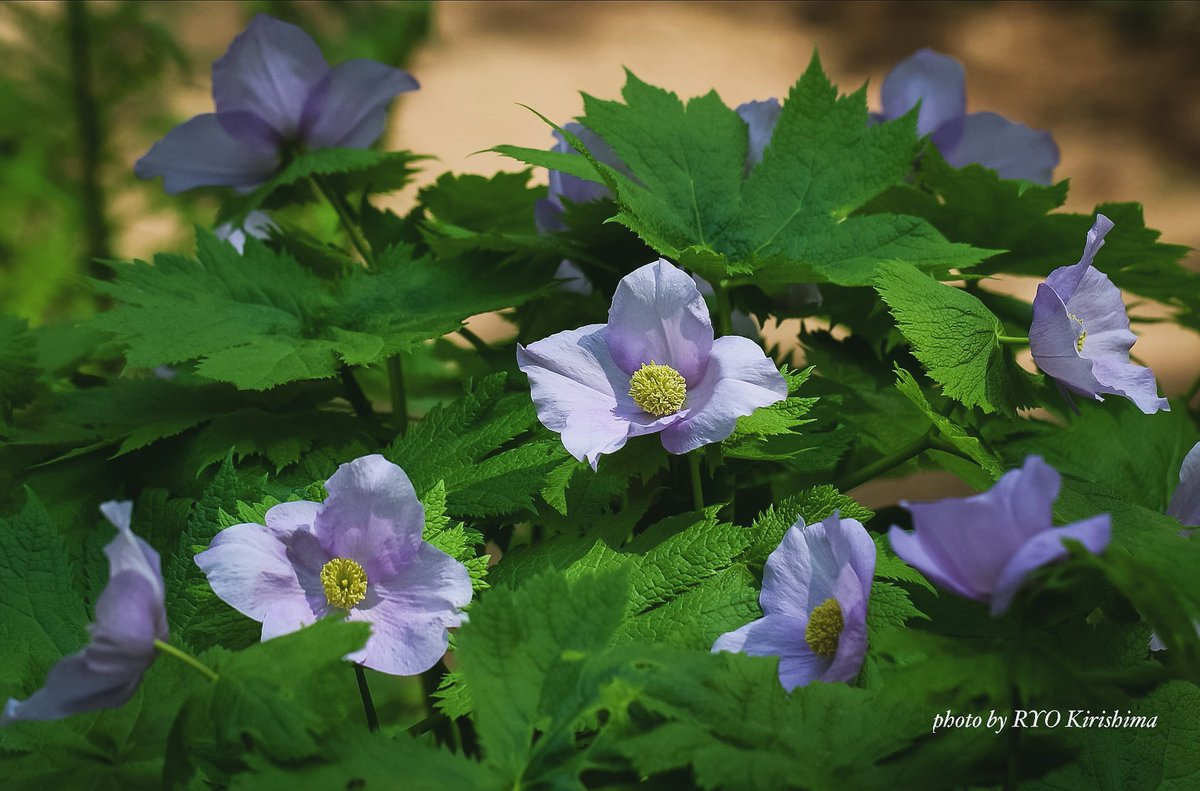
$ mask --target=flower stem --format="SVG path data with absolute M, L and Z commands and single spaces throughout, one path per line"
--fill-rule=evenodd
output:
M 701 461 L 699 451 L 693 451 L 687 455 L 690 472 L 693 498 L 694 510 L 699 511 L 703 510 L 704 506 L 704 500 L 701 477 L 700 462 Z
M 394 355 L 387 360 L 388 378 L 393 417 L 399 426 L 399 434 L 403 435 L 407 432 L 408 422 L 407 397 L 405 387 L 403 370 L 400 355 Z
M 359 417 L 373 417 L 374 412 L 370 402 L 367 398 L 349 366 L 344 365 L 339 370 L 340 376 L 347 392 L 347 399 L 350 403 Z
M 491 349 L 483 339 L 467 327 L 463 326 L 458 331 L 476 350 L 480 355 L 486 359 L 491 353 Z
M 343 197 L 330 188 L 325 180 L 320 175 L 312 175 L 311 180 L 317 190 L 321 194 L 334 210 L 338 217 L 340 222 L 352 245 L 358 253 L 367 267 L 372 268 L 373 259 L 369 245 L 365 241 L 351 217 L 349 209 Z
M 160 652 L 169 655 L 190 666 L 207 677 L 214 682 L 218 680 L 218 674 L 195 658 L 182 650 L 163 641 L 156 639 L 153 644 Z
M 728 281 L 723 280 L 713 284 L 714 291 L 717 301 L 717 320 L 719 335 L 728 336 L 733 334 L 732 328 L 731 311 L 728 288 Z
M 374 732 L 379 731 L 379 721 L 365 674 L 364 668 L 361 664 L 355 663 L 354 667 L 358 688 L 363 705 L 369 731 Z
M 927 433 L 893 453 L 846 476 L 834 484 L 840 493 L 844 493 L 883 474 L 917 456 L 932 447 L 932 436 Z
M 997 339 L 1000 344 L 1011 345 L 1028 345 L 1030 341 L 1028 337 L 1012 336 L 998 334 Z

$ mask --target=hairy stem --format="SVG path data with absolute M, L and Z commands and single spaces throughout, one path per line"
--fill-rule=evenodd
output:
M 162 653 L 168 655 L 186 664 L 206 676 L 209 680 L 214 682 L 218 680 L 218 674 L 194 657 L 180 649 L 161 640 L 155 639 L 154 646 Z
M 932 447 L 932 439 L 930 434 L 925 434 L 893 453 L 846 476 L 834 484 L 838 491 L 844 493 L 883 474 L 917 456 Z
M 373 258 L 369 245 L 361 235 L 357 226 L 351 216 L 350 211 L 343 197 L 331 188 L 323 177 L 314 174 L 310 179 L 317 190 L 321 194 L 334 210 L 340 222 L 352 245 L 368 268 L 373 266 Z
M 998 334 L 997 339 L 999 343 L 1007 345 L 1018 345 L 1022 346 L 1029 345 L 1030 340 L 1028 337 L 1012 336 Z
M 367 723 L 370 732 L 375 732 L 379 730 L 379 722 L 367 680 L 365 674 L 364 666 L 355 662 L 354 667 L 358 688 L 362 702 Z
M 704 506 L 704 500 L 701 477 L 700 462 L 700 451 L 693 451 L 687 455 L 690 473 L 692 488 L 694 510 L 699 511 L 703 510 Z

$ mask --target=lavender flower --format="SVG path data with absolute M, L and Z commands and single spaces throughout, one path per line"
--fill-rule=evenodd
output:
M 110 580 L 96 603 L 96 615 L 88 645 L 81 651 L 61 660 L 50 670 L 44 686 L 24 701 L 9 699 L 0 718 L 0 726 L 19 721 L 59 719 L 75 714 L 120 706 L 131 698 L 156 655 L 155 640 L 166 640 L 168 630 L 164 607 L 164 587 L 158 553 L 130 530 L 132 503 L 111 501 L 100 506 L 101 511 L 117 529 L 117 535 L 104 549 L 110 564 Z
M 956 168 L 975 163 L 995 170 L 1002 178 L 1026 180 L 1042 184 L 1050 184 L 1060 155 L 1057 146 L 1048 132 L 1034 130 L 990 112 L 966 113 L 965 69 L 957 60 L 929 49 L 922 49 L 894 67 L 884 80 L 881 94 L 883 113 L 872 115 L 875 120 L 890 120 L 902 116 L 919 102 L 918 133 L 929 136 L 945 160 Z
M 325 485 L 330 496 L 322 503 L 302 501 L 277 504 L 266 513 L 266 525 L 238 524 L 221 531 L 196 559 L 217 596 L 248 617 L 261 622 L 263 641 L 294 631 L 329 614 L 344 613 L 347 620 L 371 623 L 372 635 L 364 648 L 346 658 L 387 674 L 412 675 L 432 667 L 448 648 L 448 627 L 458 626 L 463 619 L 459 610 L 470 601 L 472 589 L 467 567 L 422 539 L 424 511 L 404 470 L 376 453 L 341 465 Z
M 760 603 L 765 616 L 718 638 L 711 650 L 745 653 L 754 656 L 779 656 L 779 679 L 787 691 L 814 681 L 853 681 L 862 666 L 867 646 L 866 616 L 876 559 L 876 546 L 864 528 L 857 520 L 840 518 L 836 512 L 821 523 L 806 527 L 802 518 L 788 530 L 778 548 L 771 553 L 765 565 Z
M 762 161 L 764 152 L 771 140 L 782 108 L 777 99 L 772 98 L 765 100 L 745 102 L 735 110 L 746 125 L 748 133 L 748 144 L 745 167 L 747 173 L 758 163 Z
M 639 268 L 621 280 L 613 297 L 608 324 L 595 324 L 559 333 L 517 349 L 518 365 L 529 377 L 540 422 L 559 434 L 567 450 L 577 459 L 587 459 L 595 469 L 600 455 L 618 451 L 630 437 L 659 432 L 665 450 L 678 455 L 730 436 L 738 418 L 787 397 L 787 384 L 756 342 L 729 335 L 715 340 L 707 307 L 693 280 L 684 272 L 662 259 Z
M 236 227 L 231 223 L 225 223 L 214 229 L 214 235 L 218 238 L 229 242 L 239 254 L 243 254 L 246 239 L 250 237 L 261 240 L 270 238 L 271 233 L 276 227 L 270 216 L 265 212 L 256 210 L 248 213 L 241 225 Z
M 1197 442 L 1189 452 L 1182 463 L 1179 475 L 1179 483 L 1173 494 L 1166 510 L 1167 514 L 1177 519 L 1183 526 L 1200 527 L 1200 442 Z
M 259 14 L 214 65 L 212 79 L 216 113 L 201 114 L 176 127 L 135 164 L 135 173 L 142 178 L 164 177 L 164 190 L 173 194 L 201 186 L 231 186 L 245 191 L 269 179 L 297 149 L 334 147 L 367 148 L 382 134 L 390 101 L 396 95 L 420 87 L 410 74 L 370 60 L 351 60 L 330 68 L 314 41 L 299 27 Z
M 1068 554 L 1062 539 L 1078 540 L 1088 551 L 1098 554 L 1106 548 L 1111 533 L 1110 515 L 1101 514 L 1064 527 L 1052 527 L 1051 510 L 1062 484 L 1059 474 L 1038 456 L 1029 456 L 1022 468 L 1006 472 L 990 490 L 965 498 L 949 498 L 929 503 L 899 503 L 911 512 L 915 530 L 910 534 L 893 525 L 888 535 L 895 553 L 940 586 L 969 599 L 990 602 L 993 617 L 1006 611 L 1026 577 L 1037 568 L 1062 559 Z
M 1129 351 L 1136 339 L 1129 326 L 1120 292 L 1092 263 L 1113 223 L 1103 215 L 1098 215 L 1088 235 L 1083 254 L 1078 264 L 1058 268 L 1038 287 L 1034 302 L 1030 338 L 1031 353 L 1038 366 L 1056 380 L 1065 397 L 1070 401 L 1069 391 L 1102 401 L 1101 393 L 1119 395 L 1131 400 L 1146 414 L 1170 409 L 1168 400 L 1158 397 L 1155 378 L 1152 370 L 1129 362 Z

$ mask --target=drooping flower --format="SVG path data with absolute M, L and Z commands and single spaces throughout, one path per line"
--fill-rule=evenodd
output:
M 167 639 L 168 630 L 164 606 L 164 586 L 158 553 L 130 530 L 132 503 L 109 501 L 100 506 L 103 515 L 117 528 L 117 534 L 104 550 L 110 565 L 109 582 L 97 600 L 89 644 L 82 650 L 59 661 L 48 673 L 44 686 L 24 701 L 9 699 L 0 718 L 0 726 L 19 721 L 60 719 L 71 715 L 120 706 L 131 698 L 157 653 L 155 641 Z
M 142 178 L 164 177 L 164 190 L 173 194 L 201 186 L 227 186 L 247 190 L 269 179 L 295 150 L 333 147 L 368 148 L 383 132 L 389 103 L 397 94 L 418 89 L 417 81 L 406 72 L 370 60 L 355 59 L 331 68 L 312 39 L 300 27 L 259 14 L 213 65 L 212 80 L 216 112 L 199 115 L 173 129 L 135 164 L 135 174 Z
M 262 623 L 263 641 L 297 630 L 329 614 L 344 613 L 347 620 L 369 622 L 373 633 L 364 648 L 346 657 L 370 668 L 394 675 L 412 675 L 431 668 L 448 648 L 448 629 L 462 623 L 460 609 L 469 603 L 472 590 L 467 567 L 423 539 L 424 511 L 408 478 L 401 468 L 375 453 L 341 465 L 325 485 L 329 497 L 322 503 L 300 501 L 278 504 L 266 512 L 266 525 L 238 524 L 221 531 L 195 559 L 217 596 L 246 616 Z
M 764 616 L 718 638 L 711 650 L 779 657 L 779 679 L 788 691 L 813 681 L 848 682 L 856 678 L 864 659 L 867 646 L 866 616 L 876 561 L 876 547 L 865 528 L 855 519 L 841 519 L 836 512 L 822 522 L 805 527 L 803 518 L 790 528 L 765 564 L 760 601 Z
M 714 337 L 708 309 L 691 276 L 662 259 L 639 268 L 621 280 L 612 299 L 608 324 L 595 324 L 559 333 L 517 349 L 518 367 L 529 376 L 534 402 L 542 425 L 560 434 L 564 446 L 576 459 L 587 459 L 595 469 L 600 455 L 617 451 L 632 437 L 659 432 L 665 450 L 678 455 L 729 437 L 738 418 L 787 397 L 787 387 L 783 377 L 757 344 L 739 336 Z
M 905 114 L 919 102 L 918 133 L 928 135 L 946 161 L 957 168 L 976 163 L 995 170 L 1002 178 L 1026 180 L 1042 184 L 1052 183 L 1054 169 L 1059 161 L 1059 151 L 1050 133 L 1031 129 L 991 112 L 966 113 L 965 73 L 962 64 L 953 58 L 927 49 L 922 49 L 894 67 L 884 79 L 881 94 L 883 113 L 873 115 L 874 120 L 892 120 Z
M 1130 363 L 1129 352 L 1137 337 L 1131 332 L 1120 291 L 1106 275 L 1093 267 L 1093 259 L 1104 243 L 1104 236 L 1114 225 L 1107 217 L 1098 214 L 1088 234 L 1082 257 L 1077 264 L 1056 268 L 1037 289 L 1030 332 L 1030 347 L 1034 360 L 1041 369 L 1055 379 L 1064 395 L 1070 401 L 1069 392 L 1103 401 L 1101 394 L 1119 395 L 1130 399 L 1145 414 L 1170 410 L 1169 401 L 1158 396 L 1155 378 L 1151 369 Z
M 246 239 L 250 237 L 261 240 L 270 238 L 271 233 L 276 227 L 269 214 L 259 210 L 255 210 L 248 213 L 240 226 L 235 226 L 231 223 L 225 223 L 214 229 L 214 235 L 218 238 L 229 242 L 239 254 L 243 254 Z
M 895 553 L 939 586 L 967 598 L 990 603 L 993 617 L 1005 613 L 1026 577 L 1036 569 L 1067 557 L 1068 551 L 1062 539 L 1078 540 L 1088 551 L 1097 554 L 1107 548 L 1111 531 L 1110 515 L 1102 514 L 1062 527 L 1052 527 L 1052 506 L 1061 488 L 1061 476 L 1038 456 L 1029 456 L 1022 467 L 1005 473 L 990 490 L 965 498 L 950 498 L 928 503 L 899 503 L 911 512 L 915 530 L 909 533 L 893 525 L 888 536 Z

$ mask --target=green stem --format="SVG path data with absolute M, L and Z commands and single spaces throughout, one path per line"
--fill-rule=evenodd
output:
M 998 334 L 997 339 L 999 343 L 1009 345 L 1029 345 L 1029 337 L 1011 336 Z
M 214 682 L 218 680 L 218 674 L 195 658 L 182 650 L 163 641 L 156 639 L 153 644 L 160 652 L 171 656 L 185 663 L 204 675 Z
M 732 328 L 731 309 L 728 288 L 728 281 L 720 281 L 713 284 L 717 302 L 717 314 L 718 331 L 721 336 L 729 336 L 733 334 Z
M 359 232 L 357 227 L 350 214 L 349 208 L 342 197 L 329 187 L 323 178 L 318 175 L 313 175 L 311 179 L 317 191 L 321 194 L 334 210 L 338 217 L 340 222 L 352 245 L 369 269 L 373 263 L 373 257 L 369 246 Z
M 463 326 L 457 331 L 474 347 L 481 357 L 487 358 L 491 354 L 491 349 L 483 339 L 467 327 Z
M 405 435 L 408 425 L 408 417 L 407 398 L 404 381 L 404 377 L 401 359 L 399 355 L 395 355 L 387 359 L 387 365 L 389 388 L 393 417 L 398 424 L 400 434 Z
M 364 711 L 368 726 L 369 732 L 375 732 L 379 730 L 379 722 L 367 680 L 365 674 L 364 668 L 361 664 L 355 663 L 354 667 L 358 688 L 363 705 Z
M 846 476 L 834 484 L 839 492 L 845 493 L 856 487 L 873 479 L 906 462 L 932 447 L 932 439 L 929 434 L 925 434 L 893 453 Z
M 340 376 L 347 392 L 347 399 L 350 403 L 359 417 L 373 417 L 375 412 L 349 366 L 344 365 L 339 370 Z
M 111 257 L 108 223 L 106 217 L 105 198 L 101 182 L 101 170 L 104 134 L 93 86 L 88 4 L 82 1 L 65 3 L 74 107 L 79 134 L 80 150 L 80 193 L 86 240 L 85 265 L 93 278 L 110 280 L 115 276 L 112 268 L 102 265 L 100 261 Z
M 702 511 L 704 507 L 704 500 L 701 477 L 699 450 L 687 454 L 692 487 L 694 510 L 698 511 Z

